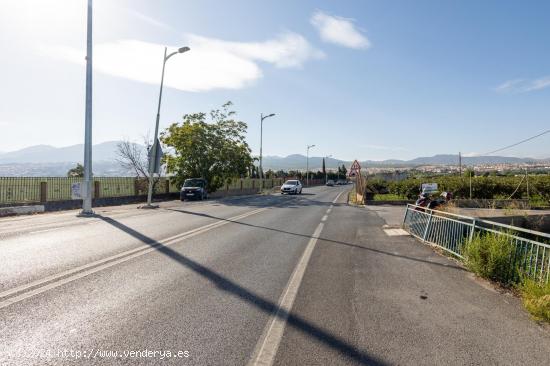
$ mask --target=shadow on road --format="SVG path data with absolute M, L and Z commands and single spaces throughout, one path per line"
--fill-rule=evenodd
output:
M 342 245 L 359 249 L 375 253 L 404 259 L 412 261 L 426 263 L 432 265 L 464 271 L 466 270 L 459 266 L 429 261 L 421 258 L 417 258 L 376 249 L 355 244 L 322 237 L 318 237 L 317 240 L 335 244 Z M 272 231 L 289 235 L 301 237 L 308 239 L 313 237 L 310 235 L 297 233 L 279 229 L 246 223 L 240 221 L 217 217 L 212 215 L 207 214 L 175 209 L 166 209 L 168 210 L 193 215 L 209 218 L 221 221 L 226 221 L 245 226 L 266 230 Z
M 99 215 L 97 217 L 116 228 L 121 230 L 142 242 L 150 246 L 173 260 L 183 266 L 190 269 L 208 280 L 224 291 L 228 292 L 241 299 L 255 306 L 266 313 L 280 317 L 282 319 L 286 319 L 289 325 L 310 336 L 329 347 L 338 352 L 344 357 L 364 365 L 387 365 L 386 363 L 346 342 L 346 341 L 305 320 L 298 316 L 278 308 L 277 305 L 232 281 L 224 277 L 216 272 L 185 256 L 155 240 L 131 228 L 112 218 Z M 207 216 L 209 215 L 197 214 Z

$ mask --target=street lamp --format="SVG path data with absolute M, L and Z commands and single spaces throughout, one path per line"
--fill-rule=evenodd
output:
M 262 162 L 263 156 L 262 148 L 263 142 L 263 123 L 264 119 L 275 116 L 275 114 L 273 113 L 265 116 L 261 113 L 261 129 L 260 150 L 260 191 L 263 191 L 264 185 L 264 178 Z
M 325 162 L 325 184 L 327 184 L 328 180 L 328 175 L 326 167 L 326 161 Z M 325 157 L 325 161 L 326 159 L 328 162 L 328 159 L 332 157 L 332 155 L 329 155 Z
M 160 115 L 161 102 L 162 96 L 165 67 L 167 60 L 174 55 L 179 53 L 183 53 L 188 51 L 191 49 L 188 47 L 182 47 L 175 51 L 167 55 L 167 47 L 165 47 L 162 70 L 161 79 L 159 98 L 158 102 L 158 106 L 155 129 L 154 140 L 151 153 L 151 159 L 149 162 L 149 181 L 148 190 L 147 205 L 143 207 L 153 208 L 152 202 L 153 178 L 155 172 L 157 157 L 158 147 L 158 134 Z
M 85 104 L 85 132 L 84 155 L 84 183 L 83 198 L 83 206 L 80 214 L 83 216 L 88 216 L 93 214 L 92 205 L 92 182 L 93 178 L 92 173 L 92 50 L 93 46 L 92 37 L 92 25 L 93 7 L 92 0 L 88 0 L 87 7 L 87 43 L 86 66 L 86 81 Z
M 312 148 L 316 146 L 314 145 L 307 145 L 307 151 L 306 168 L 306 186 L 310 187 L 309 186 L 309 152 L 310 148 Z

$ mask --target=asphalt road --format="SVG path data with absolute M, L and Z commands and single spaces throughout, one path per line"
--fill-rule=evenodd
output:
M 346 187 L 322 187 L 305 190 L 303 196 L 259 196 L 193 203 L 167 202 L 158 210 L 137 210 L 135 205 L 99 209 L 95 218 L 77 218 L 74 211 L 0 220 L 0 365 L 125 364 L 254 365 L 337 365 L 341 364 L 404 365 L 547 365 L 550 358 L 550 331 L 530 320 L 516 297 L 499 293 L 475 278 L 457 264 L 407 236 L 387 236 L 382 226 L 399 223 L 399 210 L 388 208 L 365 209 L 346 205 Z

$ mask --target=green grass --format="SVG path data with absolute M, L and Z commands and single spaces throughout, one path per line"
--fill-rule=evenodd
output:
M 465 258 L 465 263 L 470 270 L 481 277 L 495 281 L 505 285 L 511 285 L 518 277 L 518 269 L 510 265 L 510 260 L 514 247 L 509 237 L 505 235 L 498 235 L 491 233 L 482 234 L 478 234 L 470 241 L 465 245 L 463 254 Z
M 374 197 L 374 201 L 397 201 L 406 200 L 408 199 L 404 196 L 401 196 L 397 194 L 375 194 Z
M 355 186 L 348 194 L 348 203 L 351 204 L 356 205 L 357 203 L 357 198 Z
M 536 321 L 544 321 L 550 323 L 550 283 L 542 284 L 530 279 L 526 279 L 519 287 L 521 292 L 524 306 Z

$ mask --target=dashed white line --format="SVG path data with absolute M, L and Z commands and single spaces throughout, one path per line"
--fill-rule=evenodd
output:
M 266 328 L 255 349 L 253 356 L 248 366 L 255 366 L 259 365 L 268 366 L 272 365 L 282 338 L 288 317 L 291 311 L 306 269 L 318 239 L 323 229 L 324 223 L 319 223 L 312 236 L 286 287 L 280 300 L 276 312 L 271 317 Z

